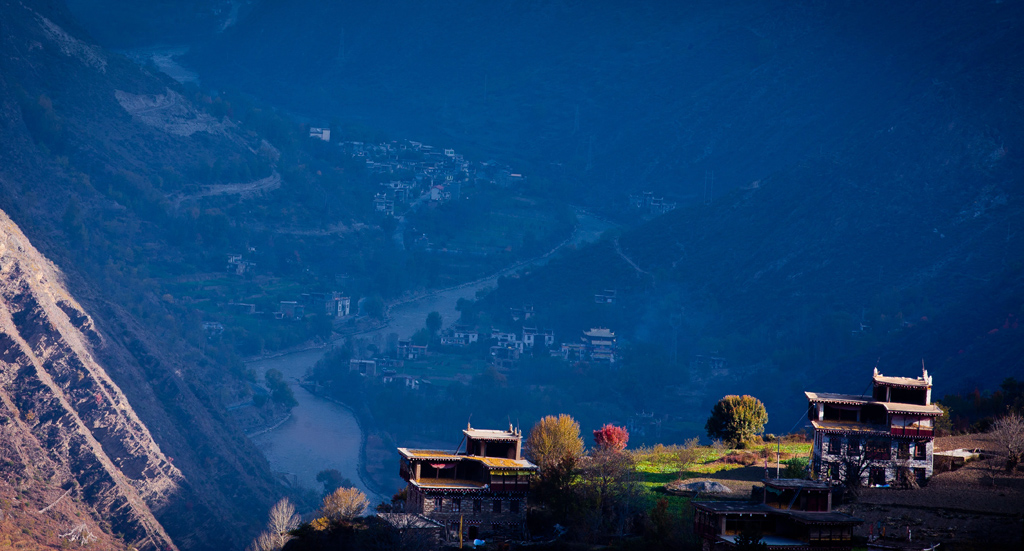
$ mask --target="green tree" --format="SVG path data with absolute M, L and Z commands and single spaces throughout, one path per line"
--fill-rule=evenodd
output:
M 934 419 L 934 428 L 936 436 L 946 436 L 951 435 L 953 431 L 953 427 L 949 408 L 939 402 L 934 402 L 934 405 L 942 411 L 942 414 Z
M 272 400 L 287 408 L 291 408 L 298 405 L 292 390 L 285 379 L 281 371 L 274 369 L 269 369 L 265 374 L 265 378 L 267 385 L 270 390 Z
M 350 480 L 345 477 L 337 469 L 326 469 L 319 472 L 316 476 L 316 480 L 325 486 L 323 494 L 325 497 L 333 493 L 340 488 L 352 488 L 356 486 Z
M 426 318 L 425 326 L 431 335 L 436 335 L 443 325 L 443 320 L 441 314 L 436 311 L 431 311 Z
M 382 297 L 379 295 L 371 295 L 373 296 L 366 297 L 363 303 L 363 310 L 366 315 L 372 318 L 379 319 L 383 319 L 385 312 L 385 304 Z
M 742 445 L 752 440 L 754 436 L 763 432 L 764 426 L 768 420 L 767 412 L 762 402 L 756 398 L 748 395 L 739 396 L 735 395 L 729 395 L 724 397 L 713 407 L 705 428 L 709 437 L 723 439 L 735 445 Z

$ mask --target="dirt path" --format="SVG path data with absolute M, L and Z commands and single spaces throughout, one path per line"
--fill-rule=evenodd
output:
M 618 238 L 613 241 L 616 253 L 634 269 L 637 273 L 639 278 L 645 275 L 651 278 L 653 282 L 654 277 L 652 274 L 644 270 L 622 251 Z
M 172 200 L 176 209 L 180 207 L 181 203 L 187 200 L 193 200 L 208 197 L 226 195 L 255 195 L 278 189 L 281 185 L 281 175 L 275 170 L 271 175 L 263 179 L 242 183 L 235 183 L 212 186 L 208 186 L 201 191 L 193 194 L 176 196 Z

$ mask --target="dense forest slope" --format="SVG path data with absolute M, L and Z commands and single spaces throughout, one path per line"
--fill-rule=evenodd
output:
M 936 378 L 936 395 L 996 387 L 1004 377 L 1024 375 L 1024 335 L 1018 321 L 1024 314 L 1024 112 L 1021 107 L 1024 96 L 1024 15 L 1019 4 L 944 3 L 931 10 L 905 3 L 884 12 L 899 19 L 878 18 L 871 50 L 885 76 L 885 101 L 846 121 L 825 146 L 705 204 L 685 206 L 621 235 L 617 240 L 581 251 L 572 262 L 555 263 L 520 280 L 507 280 L 489 302 L 495 315 L 528 299 L 551 313 L 553 326 L 572 332 L 586 327 L 568 325 L 574 317 L 611 325 L 626 342 L 653 343 L 678 365 L 643 388 L 683 385 L 682 395 L 699 388 L 705 397 L 696 413 L 724 392 L 753 392 L 767 400 L 770 411 L 781 412 L 772 428 L 785 431 L 800 417 L 801 390 L 862 391 L 875 364 L 882 372 L 915 375 L 923 364 Z M 589 295 L 617 287 L 627 305 L 618 307 L 619 316 L 594 315 Z M 723 357 L 729 367 L 717 370 L 692 359 L 699 355 Z M 652 392 L 632 399 L 672 407 Z M 902 36 L 896 32 L 895 21 L 908 23 Z M 762 145 L 753 137 L 747 147 Z
M 140 545 L 186 549 L 227 549 L 245 546 L 280 491 L 263 457 L 224 413 L 223 400 L 247 388 L 235 363 L 200 352 L 203 336 L 186 342 L 189 313 L 162 298 L 142 276 L 160 264 L 180 265 L 182 254 L 169 245 L 181 231 L 202 231 L 214 237 L 199 209 L 176 222 L 170 197 L 212 185 L 266 177 L 271 167 L 250 148 L 250 137 L 195 107 L 176 84 L 90 42 L 60 2 L 1 2 L 0 18 L 0 207 L 10 216 L 5 235 L 18 237 L 7 242 L 4 260 L 4 416 L 12 422 L 4 428 L 22 451 L 10 451 L 0 485 L 68 490 L 98 518 L 110 522 L 106 529 Z M 65 274 L 62 279 L 42 256 L 21 257 L 31 248 L 14 224 Z
M 385 4 L 301 0 L 297 2 L 259 2 L 243 20 L 196 49 L 190 59 L 210 86 L 246 89 L 317 121 L 361 124 L 501 158 L 530 160 L 532 173 L 547 175 L 566 198 L 612 211 L 625 207 L 627 193 L 645 189 L 682 200 L 704 197 L 705 172 L 714 172 L 716 194 L 763 178 L 812 154 L 828 155 L 845 148 L 850 130 L 871 126 L 871 131 L 886 132 L 901 108 L 928 89 L 942 95 L 950 84 L 936 67 L 986 62 L 955 47 L 980 38 L 976 33 L 1003 34 L 1022 10 L 1019 2 L 707 2 L 622 4 L 563 1 L 484 3 L 464 1 L 402 1 Z M 959 20 L 974 32 L 951 28 Z M 992 89 L 979 97 L 999 101 Z M 1003 55 L 976 49 L 977 55 Z

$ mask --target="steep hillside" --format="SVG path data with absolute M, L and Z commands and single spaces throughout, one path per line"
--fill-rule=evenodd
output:
M 4 391 L 10 398 L 4 416 L 18 421 L 6 426 L 25 446 L 8 459 L 13 466 L 6 483 L 19 487 L 37 483 L 71 493 L 98 520 L 112 523 L 105 529 L 144 546 L 186 549 L 241 549 L 258 529 L 265 512 L 281 492 L 264 458 L 225 413 L 223 401 L 248 390 L 240 369 L 229 357 L 212 358 L 184 339 L 186 328 L 200 323 L 190 311 L 172 308 L 139 273 L 181 263 L 183 255 L 169 245 L 170 236 L 184 227 L 173 210 L 170 197 L 210 186 L 268 177 L 271 166 L 249 147 L 261 141 L 198 109 L 174 83 L 88 41 L 60 3 L 2 2 L 0 11 L 0 205 L 40 252 L 63 270 L 64 278 L 44 276 L 18 264 L 3 263 L 5 298 L 11 321 L 5 323 Z M 196 167 L 218 168 L 191 179 Z M 40 463 L 25 460 L 52 448 Z M 49 266 L 42 258 L 32 257 L 36 266 Z M 201 329 L 195 344 L 205 344 Z
M 488 155 L 530 161 L 530 172 L 549 175 L 566 198 L 614 212 L 625 207 L 628 192 L 646 189 L 684 201 L 703 197 L 706 172 L 714 172 L 714 194 L 761 179 L 811 154 L 831 154 L 844 148 L 849 130 L 867 124 L 882 132 L 910 99 L 928 86 L 943 88 L 947 83 L 935 67 L 982 61 L 959 53 L 953 45 L 973 35 L 949 29 L 950 22 L 964 21 L 970 28 L 1000 33 L 1022 12 L 1020 1 L 983 3 L 954 0 L 935 2 L 648 2 L 629 7 L 613 2 L 533 1 L 505 3 L 402 1 L 387 4 L 302 1 L 286 3 L 260 2 L 240 24 L 214 37 L 189 59 L 209 85 L 249 90 L 315 120 L 381 126 L 406 135 Z
M 107 346 L 90 318 L 64 288 L 59 271 L 38 252 L 5 213 L 0 213 L 0 301 L 0 347 L 3 351 L 0 378 L 0 417 L 3 421 L 0 449 L 4 459 L 3 482 L 25 488 L 67 490 L 70 499 L 86 503 L 95 515 L 94 522 L 106 522 L 108 532 L 121 534 L 126 542 L 144 549 L 174 549 L 174 544 L 152 513 L 166 508 L 171 497 L 182 491 L 183 476 L 161 451 L 124 396 L 97 361 L 91 350 Z
M 935 377 L 937 396 L 967 388 L 994 388 L 1004 377 L 1024 375 L 1024 336 L 1017 320 L 1024 314 L 1024 239 L 1020 222 L 1024 213 L 1024 90 L 1022 46 L 1024 14 L 1019 3 L 989 5 L 946 3 L 932 11 L 901 4 L 897 20 L 880 22 L 872 48 L 888 49 L 885 101 L 845 123 L 826 145 L 702 205 L 684 206 L 603 244 L 520 279 L 506 281 L 486 303 L 495 316 L 528 300 L 550 315 L 551 322 L 571 335 L 590 324 L 609 324 L 625 343 L 650 343 L 677 360 L 652 369 L 664 373 L 625 398 L 648 408 L 698 417 L 722 394 L 748 391 L 764 398 L 773 414 L 771 430 L 786 431 L 801 417 L 801 390 L 862 391 L 873 365 L 886 373 L 915 375 L 923 363 Z M 620 289 L 618 306 L 598 310 L 588 296 L 605 288 Z M 919 15 L 903 37 L 888 26 L 913 14 Z M 727 367 L 715 370 L 695 356 L 724 357 Z M 747 147 L 761 146 L 753 137 Z

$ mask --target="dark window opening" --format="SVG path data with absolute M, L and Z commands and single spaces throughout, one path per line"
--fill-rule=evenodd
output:
M 867 441 L 866 452 L 866 459 L 871 460 L 887 460 L 891 459 L 891 439 L 871 439 Z
M 910 442 L 899 442 L 897 448 L 897 459 L 910 459 Z
M 851 438 L 848 443 L 847 454 L 849 456 L 857 456 L 861 455 L 861 440 L 857 438 Z
M 839 454 L 841 450 L 841 438 L 837 436 L 830 436 L 828 442 L 828 454 Z
M 478 499 L 477 499 L 473 501 L 473 511 L 474 513 L 478 513 L 482 512 L 482 500 Z
M 510 503 L 510 512 L 515 514 L 519 513 L 519 507 L 520 505 L 519 500 L 512 500 Z
M 492 503 L 492 512 L 495 513 L 501 513 L 501 501 L 499 500 L 494 500 Z
M 870 470 L 870 474 L 869 481 L 871 485 L 883 485 L 886 483 L 886 479 L 885 468 L 881 467 L 872 467 Z
M 437 497 L 439 498 L 434 498 L 434 509 L 437 511 L 441 511 L 442 509 L 443 502 L 443 498 Z
M 927 442 L 921 441 L 915 443 L 915 451 L 914 455 L 915 459 L 921 460 L 926 459 L 927 455 Z
M 913 470 L 915 478 L 919 486 L 924 484 L 926 481 L 926 468 L 914 468 Z

